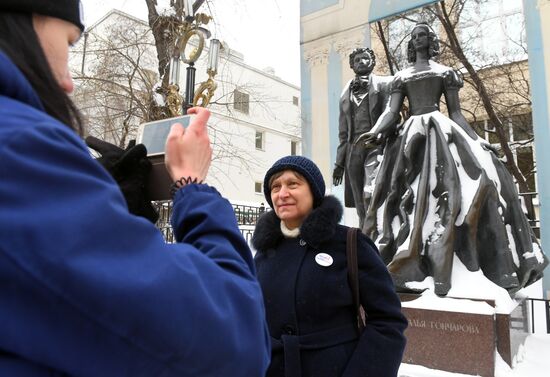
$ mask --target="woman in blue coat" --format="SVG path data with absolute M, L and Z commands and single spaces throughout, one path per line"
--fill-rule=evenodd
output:
M 360 233 L 358 239 L 358 256 L 360 301 L 367 314 L 366 327 L 360 335 L 357 330 L 356 313 L 348 278 L 346 251 L 347 226 L 339 225 L 343 211 L 340 201 L 331 196 L 325 196 L 324 180 L 317 166 L 309 159 L 299 156 L 287 156 L 277 161 L 267 172 L 264 181 L 265 198 L 274 210 L 266 213 L 259 219 L 252 241 L 257 251 L 255 258 L 258 276 L 263 291 L 268 325 L 272 339 L 272 360 L 267 377 L 396 377 L 405 345 L 404 331 L 408 323 L 401 312 L 400 302 L 395 292 L 391 278 L 372 241 Z
M 118 377 L 155 376 L 262 376 L 268 367 L 270 347 L 261 293 L 249 248 L 239 232 L 231 205 L 213 188 L 205 184 L 189 183 L 204 181 L 210 164 L 211 150 L 206 128 L 209 111 L 195 109 L 196 120 L 184 131 L 180 124 L 173 126 L 166 145 L 167 167 L 173 180 L 178 180 L 172 223 L 178 243 L 166 245 L 160 232 L 148 220 L 131 214 L 117 184 L 102 166 L 93 159 L 78 134 L 81 128 L 77 113 L 67 94 L 73 87 L 67 64 L 69 46 L 79 38 L 83 29 L 79 0 L 1 0 L 0 5 L 0 376 L 19 377 L 60 376 Z

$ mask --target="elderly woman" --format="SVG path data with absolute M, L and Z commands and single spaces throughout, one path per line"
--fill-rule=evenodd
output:
M 266 376 L 314 376 L 318 377 L 339 376 L 396 376 L 405 346 L 404 331 L 408 323 L 400 311 L 400 302 L 395 292 L 391 278 L 372 241 L 362 234 L 358 235 L 358 256 L 360 301 L 367 314 L 366 327 L 360 335 L 357 329 L 356 312 L 348 279 L 348 267 L 346 252 L 347 227 L 339 224 L 343 211 L 340 201 L 330 195 L 326 197 L 324 180 L 317 166 L 308 158 L 297 156 L 288 156 L 277 161 L 267 172 L 264 181 L 265 198 L 274 211 L 267 212 L 259 219 L 252 241 L 257 251 L 255 258 L 258 276 L 263 292 L 268 325 L 272 339 L 272 360 Z

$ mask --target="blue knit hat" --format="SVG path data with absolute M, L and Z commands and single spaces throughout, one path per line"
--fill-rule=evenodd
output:
M 310 187 L 313 197 L 313 206 L 316 207 L 320 204 L 325 195 L 325 185 L 323 177 L 319 169 L 315 163 L 306 157 L 300 156 L 287 156 L 277 160 L 267 172 L 264 179 L 264 194 L 267 201 L 272 209 L 273 205 L 271 197 L 271 190 L 269 186 L 269 182 L 272 176 L 277 173 L 286 170 L 291 170 L 296 172 L 303 176 L 307 181 Z

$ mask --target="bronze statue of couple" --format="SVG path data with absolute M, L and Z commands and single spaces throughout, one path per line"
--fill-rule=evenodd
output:
M 419 23 L 413 28 L 408 46 L 409 67 L 396 73 L 394 77 L 382 77 L 371 74 L 376 62 L 373 53 L 369 48 L 355 49 L 350 56 L 350 65 L 356 75 L 344 92 L 340 101 L 339 144 L 333 176 L 334 185 L 340 184 L 345 171 L 345 204 L 349 207 L 356 207 L 362 229 L 377 245 L 399 291 L 415 291 L 427 277 L 432 277 L 435 294 L 446 295 L 451 288 L 453 264 L 462 263 L 470 271 L 481 270 L 489 280 L 513 293 L 541 278 L 548 261 L 543 253 L 523 211 L 517 190 L 511 175 L 487 142 L 476 134 L 461 112 L 458 92 L 463 85 L 462 76 L 456 71 L 433 60 L 439 53 L 438 37 L 427 23 Z M 409 103 L 409 117 L 401 122 L 400 112 L 406 97 Z M 439 103 L 444 94 L 449 116 L 440 112 Z

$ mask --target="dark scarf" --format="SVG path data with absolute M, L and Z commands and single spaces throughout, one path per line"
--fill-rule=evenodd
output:
M 333 196 L 326 196 L 318 207 L 314 209 L 306 218 L 300 227 L 300 236 L 305 242 L 313 247 L 317 247 L 324 242 L 329 240 L 335 235 L 336 227 L 341 219 L 343 214 L 343 208 L 339 200 Z M 262 215 L 258 220 L 252 239 L 252 244 L 258 252 L 263 252 L 278 245 L 284 238 L 280 228 L 280 219 L 276 216 L 275 211 L 269 211 Z

